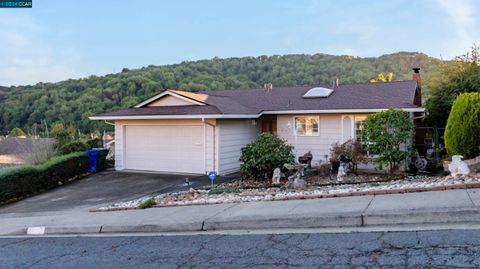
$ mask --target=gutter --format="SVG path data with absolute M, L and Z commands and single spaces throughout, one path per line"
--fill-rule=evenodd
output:
M 258 118 L 263 115 L 278 114 L 327 114 L 350 113 L 374 113 L 384 111 L 389 108 L 385 108 L 383 109 L 347 109 L 325 110 L 291 110 L 269 111 L 263 111 L 257 114 L 221 114 L 199 115 L 154 115 L 132 116 L 94 116 L 88 118 L 91 120 L 122 120 L 145 119 L 214 119 L 247 119 Z M 399 108 L 408 112 L 426 112 L 426 108 L 419 107 L 417 108 Z

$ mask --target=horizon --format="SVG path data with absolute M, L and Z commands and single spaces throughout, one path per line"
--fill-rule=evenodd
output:
M 123 68 L 138 69 L 151 65 L 160 66 L 216 58 L 233 58 L 299 54 L 311 54 L 346 55 L 364 58 L 373 57 L 400 52 L 419 52 L 438 59 L 449 60 L 467 52 L 474 43 L 480 41 L 480 20 L 474 16 L 480 9 L 480 3 L 470 0 L 451 1 L 445 0 L 431 0 L 416 2 L 398 0 L 387 2 L 376 1 L 366 4 L 351 0 L 328 2 L 308 0 L 300 1 L 281 1 L 267 0 L 260 2 L 251 1 L 227 3 L 219 1 L 202 2 L 185 0 L 173 3 L 161 3 L 149 0 L 140 5 L 131 6 L 131 2 L 107 0 L 100 2 L 90 0 L 79 2 L 34 1 L 31 9 L 0 9 L 0 37 L 4 53 L 0 55 L 0 85 L 30 85 L 42 82 L 53 82 L 119 73 Z

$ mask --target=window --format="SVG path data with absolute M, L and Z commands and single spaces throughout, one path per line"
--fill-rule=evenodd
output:
M 366 116 L 355 116 L 355 137 L 356 141 L 361 142 L 361 133 L 363 129 L 363 125 L 366 118 Z
M 305 136 L 318 136 L 319 134 L 319 117 L 317 116 L 299 116 L 301 117 L 296 117 L 294 118 L 295 124 L 295 128 L 296 130 L 298 135 Z

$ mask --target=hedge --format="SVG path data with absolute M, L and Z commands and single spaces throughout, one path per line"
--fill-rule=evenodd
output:
M 0 170 L 0 204 L 12 199 L 24 197 L 48 189 L 58 186 L 59 182 L 64 183 L 77 176 L 87 173 L 88 169 L 88 155 L 84 152 L 79 152 L 55 157 L 44 163 L 37 165 L 27 165 Z

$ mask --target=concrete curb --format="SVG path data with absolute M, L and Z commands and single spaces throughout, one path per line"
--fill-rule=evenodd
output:
M 476 208 L 451 208 L 449 209 L 441 209 L 425 211 L 421 210 L 417 211 L 400 211 L 380 212 L 368 213 L 363 215 L 363 222 L 364 226 L 391 225 L 420 224 L 435 224 L 458 223 L 463 223 L 480 222 L 480 210 Z
M 122 225 L 84 226 L 52 226 L 44 227 L 44 234 L 54 235 L 69 234 L 88 234 L 111 233 L 162 233 L 175 232 L 179 233 L 186 232 L 216 231 L 227 230 L 259 230 L 278 229 L 301 228 L 344 228 L 349 227 L 353 228 L 358 227 L 393 226 L 415 224 L 451 224 L 480 222 L 480 209 L 474 208 L 447 208 L 443 209 L 410 211 L 389 211 L 359 214 L 351 213 L 334 215 L 306 216 L 292 215 L 287 217 L 273 218 L 254 217 L 248 218 L 229 218 L 221 220 L 206 219 L 202 221 L 180 223 L 156 224 Z
M 203 230 L 207 231 L 214 230 L 249 230 L 264 229 L 287 228 L 319 228 L 342 227 L 357 227 L 362 226 L 362 216 L 359 214 L 354 215 L 306 216 L 294 216 L 282 218 L 273 218 L 269 219 L 265 218 L 250 218 L 248 219 L 244 218 L 240 219 L 236 218 L 225 219 L 220 221 L 212 220 L 205 220 Z

